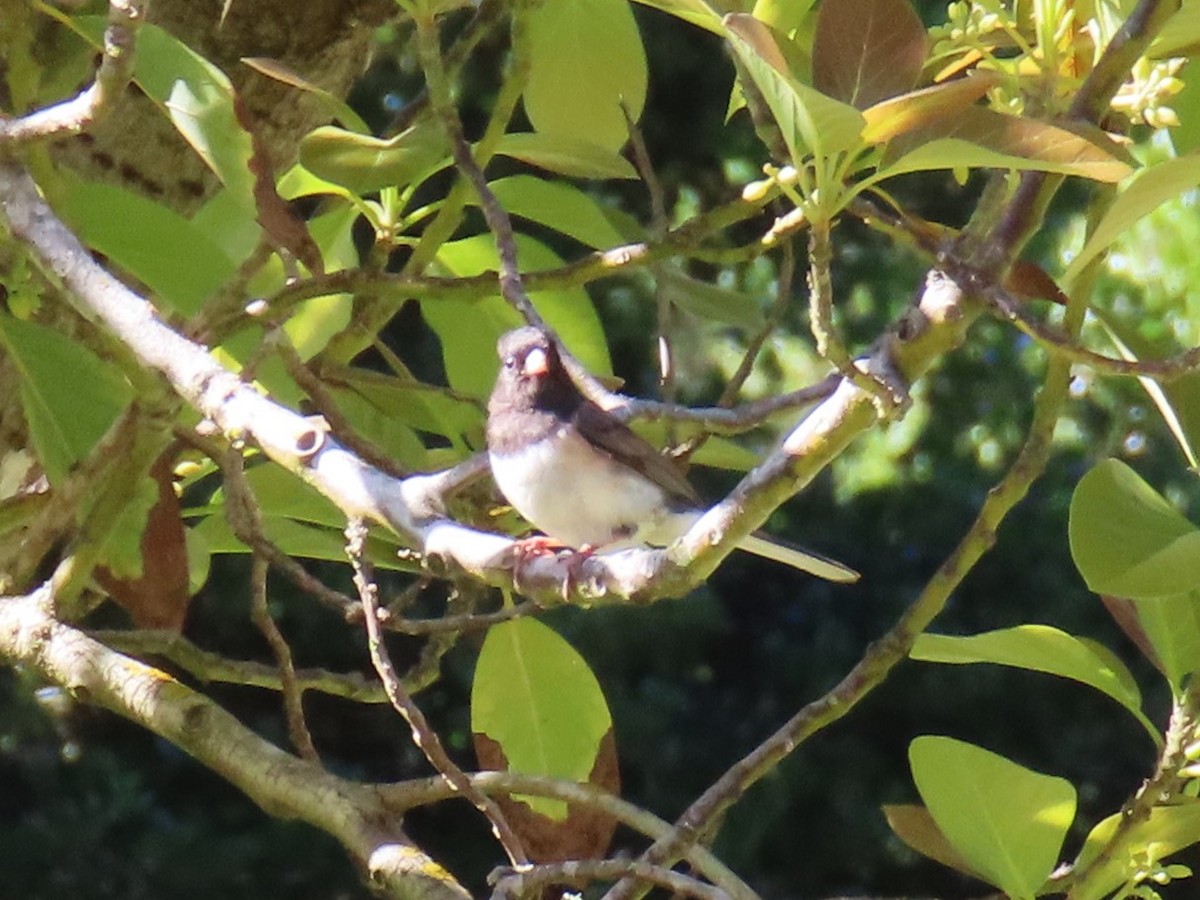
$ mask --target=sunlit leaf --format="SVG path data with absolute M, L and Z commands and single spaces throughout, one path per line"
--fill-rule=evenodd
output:
M 382 139 L 332 126 L 318 128 L 304 137 L 300 144 L 300 160 L 304 167 L 321 178 L 360 193 L 373 192 L 389 186 L 406 186 L 449 158 L 449 150 L 441 130 L 434 122 L 422 122 L 389 139 Z
M 510 771 L 568 779 L 586 782 L 594 768 L 602 739 L 612 730 L 612 720 L 599 684 L 583 658 L 547 625 L 525 617 L 493 626 L 488 632 L 476 666 L 471 699 L 471 730 L 499 744 Z M 558 820 L 566 816 L 566 803 L 543 798 L 523 798 L 535 810 Z
M 85 244 L 101 253 L 149 287 L 155 300 L 172 311 L 187 315 L 195 314 L 235 271 L 234 263 L 213 241 L 209 233 L 165 205 L 116 185 L 63 177 L 66 187 L 58 196 L 59 210 Z
M 880 178 L 921 170 L 987 167 L 992 168 L 1033 169 L 1080 176 L 1107 182 L 1120 181 L 1133 171 L 1129 163 L 1115 155 L 1119 150 L 1109 142 L 1102 146 L 1093 139 L 1055 125 L 972 106 L 953 117 L 904 134 L 890 145 L 879 171 Z
M 861 143 L 860 136 L 865 124 L 861 113 L 853 107 L 829 97 L 801 83 L 786 69 L 783 55 L 766 26 L 747 15 L 731 15 L 724 18 L 728 39 L 745 70 L 763 97 L 779 127 L 794 161 L 800 161 L 809 155 L 825 157 L 857 148 Z
M 1094 592 L 1136 599 L 1171 596 L 1200 588 L 1200 532 L 1123 462 L 1111 459 L 1098 464 L 1081 479 L 1074 492 L 1070 509 L 1069 532 L 1072 557 L 1088 585 Z
M 864 141 L 871 144 L 884 143 L 899 135 L 955 115 L 971 106 L 989 90 L 999 79 L 995 74 L 976 70 L 964 77 L 884 100 L 863 110 L 866 127 L 862 135 Z
M 953 664 L 991 663 L 1046 673 L 1074 680 L 1100 691 L 1118 702 L 1137 718 L 1154 740 L 1158 741 L 1158 731 L 1142 712 L 1140 691 L 1128 669 L 1113 655 L 1094 643 L 1090 643 L 1050 626 L 1030 624 L 963 637 L 925 633 L 918 636 L 910 653 L 911 658 L 924 661 Z
M 500 179 L 492 183 L 491 188 L 497 199 L 509 213 L 552 228 L 596 249 L 602 249 L 621 245 L 627 240 L 613 225 L 595 199 L 572 185 L 559 181 L 549 181 L 530 175 L 517 175 Z
M 615 152 L 576 137 L 528 132 L 504 134 L 495 146 L 495 154 L 515 158 L 534 166 L 571 177 L 594 179 L 632 179 L 638 176 L 632 164 Z
M 501 334 L 525 323 L 515 309 L 497 295 L 476 300 L 432 299 L 421 301 L 422 315 L 440 339 L 448 381 L 451 387 L 467 395 L 481 398 L 489 395 L 499 363 L 494 345 Z M 581 287 L 535 291 L 529 296 L 541 314 L 583 364 L 596 374 L 608 374 L 612 368 L 603 331 L 592 301 Z M 461 278 L 499 269 L 498 256 L 490 233 L 445 243 L 438 251 L 438 262 L 450 273 Z M 534 271 L 560 266 L 561 259 L 541 243 L 525 235 L 516 235 L 521 271 Z
M 647 89 L 646 60 L 641 38 L 627 0 L 558 0 L 537 5 L 528 16 L 530 71 L 524 94 L 525 110 L 539 133 L 582 139 L 606 149 L 617 151 L 627 140 L 629 131 L 622 103 L 635 123 L 640 116 Z
M 182 136 L 228 188 L 248 205 L 253 205 L 253 177 L 249 165 L 253 150 L 250 136 L 238 119 L 231 82 L 223 71 L 164 29 L 144 22 L 139 29 L 133 79 L 146 95 L 162 109 Z M 100 16 L 79 16 L 71 20 L 75 29 L 98 49 L 108 20 Z
M 60 483 L 74 464 L 83 459 L 108 429 L 133 396 L 129 385 L 115 368 L 94 355 L 87 347 L 49 328 L 0 313 L 0 344 L 17 374 L 23 410 L 37 456 L 52 485 Z
M 1076 872 L 1086 871 L 1091 865 L 1099 864 L 1099 872 L 1089 872 L 1085 883 L 1072 888 L 1072 900 L 1102 900 L 1127 881 L 1129 874 L 1129 858 L 1127 853 L 1119 853 L 1100 859 L 1101 854 L 1117 834 L 1118 827 L 1128 828 L 1122 839 L 1126 847 L 1152 847 L 1155 860 L 1161 860 L 1200 841 L 1200 800 L 1182 800 L 1171 806 L 1156 806 L 1150 809 L 1148 817 L 1130 822 L 1124 814 L 1117 813 L 1101 821 L 1089 833 L 1072 868 Z
M 718 35 L 723 35 L 720 14 L 702 0 L 633 0 L 643 5 L 661 10 L 682 20 Z
M 985 749 L 943 736 L 920 736 L 910 744 L 909 757 L 915 784 L 938 828 L 973 871 L 1017 900 L 1032 900 L 1057 863 L 1062 843 L 1075 815 L 1076 793 L 1071 784 L 1063 779 L 1034 772 Z
M 813 86 L 825 94 L 861 109 L 912 89 L 920 75 L 928 50 L 928 39 L 923 25 L 907 0 L 840 0 L 821 4 L 812 50 Z

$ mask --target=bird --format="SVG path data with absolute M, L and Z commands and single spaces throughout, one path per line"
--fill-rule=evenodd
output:
M 489 401 L 486 434 L 489 461 L 495 484 L 511 506 L 552 541 L 590 553 L 600 549 L 621 549 L 639 545 L 666 546 L 686 532 L 705 510 L 701 499 L 677 466 L 615 416 L 585 396 L 565 369 L 556 343 L 547 332 L 533 325 L 506 332 L 496 344 L 501 364 Z M 860 573 L 831 559 L 756 533 L 740 539 L 739 548 L 831 581 L 849 583 L 857 580 Z

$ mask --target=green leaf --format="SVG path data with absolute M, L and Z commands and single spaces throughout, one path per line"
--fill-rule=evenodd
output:
M 119 186 L 64 177 L 64 190 L 58 198 L 58 209 L 83 243 L 103 254 L 149 287 L 157 300 L 174 312 L 189 316 L 199 311 L 207 300 L 234 274 L 235 265 L 207 232 L 168 207 Z
M 120 373 L 81 344 L 49 328 L 0 314 L 0 345 L 6 352 L 19 377 L 22 406 L 37 455 L 52 485 L 59 484 L 73 466 L 87 455 L 132 399 L 132 391 Z
M 1110 459 L 1095 466 L 1078 483 L 1072 498 L 1069 521 L 1070 546 L 1075 563 L 1091 591 L 1137 600 L 1179 594 L 1200 587 L 1200 532 L 1124 463 Z
M 1181 4 L 1180 8 L 1163 24 L 1147 55 L 1151 58 L 1158 59 L 1181 56 L 1194 56 L 1200 49 L 1200 5 L 1189 1 Z
M 641 115 L 647 88 L 647 65 L 641 39 L 627 0 L 556 0 L 538 5 L 529 16 L 530 74 L 524 93 L 524 106 L 531 122 L 539 133 L 582 139 L 609 150 L 618 150 L 627 141 L 629 128 L 622 107 L 622 102 L 635 123 Z
M 937 826 L 973 871 L 1017 900 L 1031 900 L 1056 865 L 1063 841 L 1076 812 L 1076 792 L 1066 780 L 1033 772 L 985 749 L 947 737 L 926 735 L 915 738 L 909 748 L 910 765 L 917 788 Z
M 783 135 L 794 162 L 798 164 L 811 154 L 820 159 L 859 148 L 866 121 L 858 110 L 799 82 L 786 67 L 783 55 L 767 27 L 748 15 L 729 15 L 725 19 L 727 37 L 744 69 L 764 98 Z
M 498 295 L 476 300 L 429 299 L 421 302 L 422 315 L 441 340 L 444 362 L 450 387 L 467 395 L 481 398 L 489 395 L 499 363 L 495 350 L 496 341 L 505 332 L 524 324 L 519 314 Z M 603 331 L 591 300 L 582 288 L 535 291 L 529 295 L 535 306 L 572 352 L 591 372 L 609 374 L 611 366 Z M 438 262 L 453 275 L 463 277 L 498 270 L 498 257 L 491 234 L 482 234 L 442 245 L 438 252 Z M 516 235 L 518 254 L 522 271 L 534 271 L 557 267 L 562 260 L 544 245 L 525 235 Z
M 611 150 L 572 136 L 546 134 L 534 132 L 504 134 L 496 144 L 495 153 L 517 159 L 534 166 L 571 177 L 590 179 L 634 179 L 638 177 L 635 169 L 627 160 Z
M 532 618 L 522 618 L 491 627 L 487 635 L 476 666 L 471 695 L 471 728 L 501 745 L 510 771 L 587 782 L 594 766 L 601 739 L 612 729 L 612 720 L 600 686 L 584 659 L 550 628 Z M 564 802 L 539 798 L 522 798 L 535 810 L 558 821 L 566 817 L 567 808 Z
M 1133 604 L 1139 625 L 1154 651 L 1155 662 L 1167 678 L 1173 690 L 1178 694 L 1188 676 L 1200 669 L 1200 591 L 1192 591 L 1171 596 L 1140 600 Z
M 389 139 L 382 139 L 333 126 L 323 126 L 306 135 L 300 142 L 300 162 L 310 172 L 322 179 L 361 194 L 377 191 L 385 187 L 406 187 L 449 161 L 449 149 L 441 129 L 434 122 L 422 122 Z
M 1116 155 L 1122 151 L 1110 142 L 1100 145 L 1101 136 L 1088 137 L 1055 125 L 972 106 L 951 117 L 904 134 L 890 146 L 874 180 L 921 170 L 970 168 L 1030 169 L 1080 176 L 1107 182 L 1119 182 L 1133 171 L 1130 164 Z
M 264 514 L 262 521 L 262 530 L 272 543 L 290 556 L 306 559 L 342 563 L 346 562 L 344 527 L 318 527 L 289 518 Z M 188 531 L 189 542 L 196 541 L 208 554 L 247 554 L 252 550 L 235 536 L 222 511 L 218 509 Z M 404 563 L 397 557 L 397 543 L 372 535 L 367 542 L 367 555 L 377 567 L 392 570 L 412 571 L 412 565 Z
M 605 249 L 626 243 L 626 239 L 613 225 L 595 199 L 572 185 L 559 181 L 549 181 L 530 175 L 516 175 L 497 180 L 490 185 L 499 202 L 509 213 L 552 228 L 596 249 Z
M 658 288 L 662 297 L 674 305 L 702 318 L 733 325 L 751 330 L 760 328 L 765 318 L 754 298 L 742 292 L 700 281 L 675 268 L 662 267 L 657 272 Z
M 1096 644 L 1084 641 L 1051 626 L 1031 624 L 964 637 L 925 633 L 918 636 L 910 653 L 911 658 L 922 661 L 955 664 L 992 663 L 1040 672 L 1074 680 L 1097 689 L 1118 702 L 1136 717 L 1155 741 L 1159 740 L 1158 731 L 1142 712 L 1140 692 L 1131 674 L 1120 660 Z
M 151 23 L 143 23 L 138 33 L 133 80 L 146 95 L 167 115 L 181 135 L 228 188 L 248 206 L 253 206 L 253 175 L 248 165 L 253 152 L 251 136 L 237 119 L 232 85 L 224 72 L 165 30 Z M 106 17 L 80 16 L 71 20 L 74 28 L 97 48 L 101 47 L 101 37 L 107 24 Z
M 446 389 L 417 382 L 402 382 L 392 377 L 358 369 L 347 368 L 342 370 L 322 371 L 336 396 L 353 394 L 376 409 L 413 429 L 445 437 L 462 452 L 469 449 L 465 436 L 482 434 L 484 415 L 479 404 L 454 395 Z
M 1184 800 L 1172 806 L 1157 806 L 1151 809 L 1147 819 L 1134 822 L 1128 826 L 1126 845 L 1131 848 L 1153 848 L 1154 858 L 1160 860 L 1200 841 L 1200 800 Z M 1130 856 L 1118 853 L 1102 861 L 1097 872 L 1088 872 L 1084 884 L 1077 884 L 1072 890 L 1072 900 L 1100 900 L 1125 883 L 1129 875 Z M 1089 833 L 1072 869 L 1076 872 L 1082 872 L 1091 867 L 1115 835 L 1125 816 L 1117 813 L 1101 821 Z
M 912 89 L 920 76 L 928 50 L 928 40 L 924 26 L 907 0 L 839 0 L 835 3 L 823 3 L 818 16 L 812 53 L 813 86 L 825 94 L 862 109 Z
M 633 0 L 643 5 L 657 9 L 718 35 L 723 35 L 723 29 L 720 15 L 710 6 L 702 0 Z
M 1200 153 L 1162 162 L 1147 168 L 1137 174 L 1115 199 L 1084 246 L 1063 275 L 1063 280 L 1069 282 L 1076 278 L 1088 263 L 1107 248 L 1136 222 L 1167 201 L 1200 184 Z

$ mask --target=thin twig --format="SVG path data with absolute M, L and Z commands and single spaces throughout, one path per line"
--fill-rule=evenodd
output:
M 546 888 L 566 886 L 582 889 L 597 881 L 609 881 L 624 877 L 632 877 L 648 885 L 654 885 L 667 889 L 677 896 L 694 897 L 704 900 L 729 900 L 730 896 L 726 891 L 670 869 L 632 860 L 619 858 L 603 860 L 576 860 L 527 866 L 520 869 L 500 868 L 490 874 L 488 880 L 494 887 L 493 898 L 517 898 L 539 896 Z
M 364 544 L 368 531 L 364 522 L 350 521 L 346 529 L 347 553 L 354 571 L 354 580 L 359 592 L 365 618 L 370 656 L 392 705 L 409 724 L 414 742 L 446 783 L 465 797 L 484 814 L 491 824 L 493 832 L 514 866 L 528 863 L 521 841 L 512 829 L 495 801 L 481 793 L 447 754 L 439 738 L 429 725 L 423 713 L 404 690 L 386 649 L 379 620 L 378 589 L 374 582 L 370 563 L 364 551 Z
M 490 796 L 528 795 L 560 800 L 572 807 L 591 809 L 607 814 L 632 831 L 654 839 L 670 834 L 671 826 L 656 815 L 595 785 L 552 777 L 500 771 L 483 771 L 467 774 L 473 785 Z M 378 786 L 379 796 L 400 814 L 410 809 L 450 799 L 459 795 L 439 777 Z M 737 900 L 757 900 L 756 893 L 708 849 L 702 846 L 692 846 L 685 851 L 684 858 L 699 874 Z
M 377 468 L 401 479 L 407 473 L 397 464 L 396 460 L 358 432 L 342 412 L 336 400 L 322 379 L 315 375 L 299 354 L 291 340 L 281 328 L 273 332 L 272 341 L 289 375 L 306 392 L 337 438 L 352 451 Z
M 1097 883 L 1103 879 L 1108 864 L 1130 849 L 1130 845 L 1138 838 L 1137 828 L 1149 819 L 1154 810 L 1178 800 L 1184 786 L 1191 780 L 1180 772 L 1190 764 L 1185 750 L 1197 740 L 1200 723 L 1200 680 L 1193 678 L 1184 692 L 1175 701 L 1166 733 L 1166 739 L 1153 774 L 1123 806 L 1116 826 L 1104 847 L 1082 868 L 1065 872 L 1062 884 L 1055 884 L 1055 893 L 1065 890 L 1067 900 L 1097 895 Z M 1112 888 L 1104 888 L 1105 896 Z
M 292 744 L 302 758 L 315 764 L 320 764 L 320 757 L 314 745 L 304 717 L 302 701 L 302 690 L 298 682 L 290 648 L 270 613 L 267 598 L 267 579 L 269 564 L 261 554 L 255 552 L 252 557 L 250 578 L 251 600 L 251 620 L 266 640 L 275 657 L 280 677 L 285 715 Z
M 476 193 L 482 212 L 496 243 L 500 267 L 499 290 L 506 301 L 520 312 L 528 323 L 545 328 L 545 324 L 524 290 L 511 219 L 492 191 L 464 135 L 461 121 L 455 106 L 441 55 L 436 21 L 430 16 L 416 15 L 418 53 L 425 73 L 432 106 L 448 138 L 455 165 Z M 521 19 L 521 9 L 514 11 L 514 29 Z
M 116 651 L 137 656 L 162 658 L 202 682 L 224 683 L 278 691 L 283 689 L 282 678 L 278 667 L 254 661 L 233 660 L 199 647 L 176 632 L 154 630 L 104 631 L 89 632 L 91 637 Z M 313 691 L 362 703 L 377 704 L 390 702 L 380 684 L 357 673 L 338 673 L 316 668 L 294 670 L 297 691 Z M 405 689 L 415 694 L 419 688 L 406 680 Z
M 209 454 L 221 469 L 226 493 L 225 516 L 236 538 L 260 555 L 298 587 L 341 615 L 348 622 L 356 622 L 362 613 L 360 605 L 347 595 L 330 588 L 306 570 L 267 536 L 263 526 L 261 510 L 245 475 L 244 460 L 241 451 L 231 448 L 227 450 L 215 450 Z M 211 442 L 197 436 L 202 445 L 211 448 Z
M 132 78 L 134 65 L 134 50 L 137 31 L 146 14 L 149 0 L 110 0 L 107 26 L 104 33 L 100 65 L 93 81 L 84 91 L 73 98 L 17 118 L 0 118 L 0 148 L 6 149 L 38 141 L 79 134 L 89 129 L 112 109 Z

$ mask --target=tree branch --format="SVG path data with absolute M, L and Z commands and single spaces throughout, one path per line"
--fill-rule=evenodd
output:
M 0 597 L 0 656 L 29 667 L 51 682 L 63 686 L 79 699 L 106 708 L 175 744 L 243 792 L 269 814 L 283 818 L 300 819 L 336 837 L 386 895 L 407 900 L 466 900 L 469 895 L 449 874 L 408 840 L 392 814 L 372 786 L 354 784 L 289 754 L 260 738 L 218 705 L 162 672 L 114 651 L 77 630 L 57 621 L 50 612 L 54 599 L 45 587 L 27 596 Z
M 6 151 L 29 143 L 78 134 L 87 130 L 109 112 L 128 84 L 133 74 L 135 41 L 138 28 L 145 17 L 150 0 L 110 0 L 107 26 L 104 33 L 101 62 L 91 85 L 74 98 L 17 118 L 0 118 L 0 151 Z

